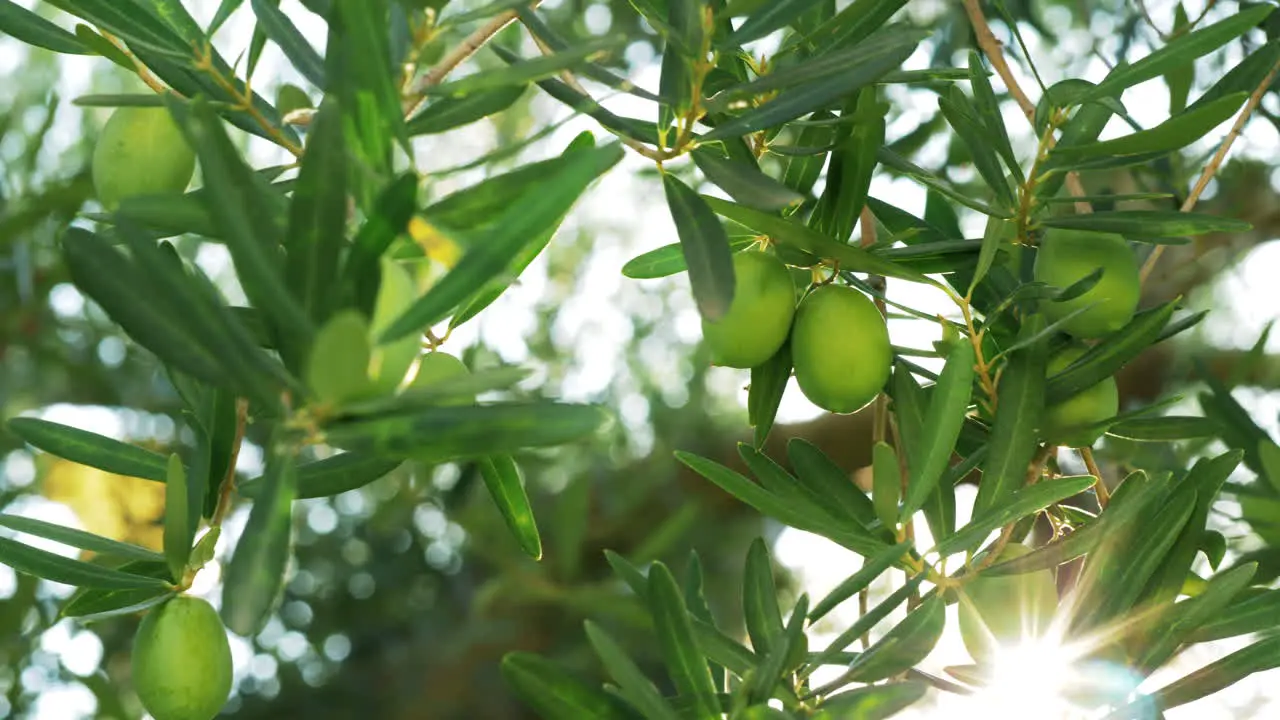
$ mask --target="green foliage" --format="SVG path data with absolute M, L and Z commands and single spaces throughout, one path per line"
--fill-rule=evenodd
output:
M 464 3 L 352 0 L 304 2 L 325 27 L 324 53 L 273 0 L 250 0 L 247 63 L 227 63 L 210 41 L 244 3 L 224 0 L 205 30 L 179 0 L 52 0 L 49 5 L 78 22 L 73 32 L 8 0 L 0 0 L 0 30 L 20 42 L 60 54 L 99 56 L 157 91 L 92 93 L 77 105 L 112 108 L 92 163 L 99 211 L 70 224 L 84 197 L 56 217 L 61 273 L 164 372 L 186 439 L 159 452 L 32 416 L 9 419 L 10 434 L 45 453 L 107 473 L 164 483 L 163 552 L 6 512 L 0 527 L 95 554 L 82 560 L 0 536 L 0 560 L 22 574 L 78 587 L 59 613 L 86 623 L 146 612 L 134 662 L 141 701 L 159 719 L 216 714 L 231 688 L 224 628 L 251 639 L 280 607 L 296 552 L 295 502 L 359 491 L 402 467 L 457 466 L 460 487 L 484 486 L 516 561 L 477 541 L 510 576 L 478 593 L 477 616 L 492 602 L 563 604 L 585 620 L 585 640 L 611 680 L 603 689 L 564 664 L 521 649 L 501 660 L 501 676 L 531 710 L 547 718 L 884 718 L 957 685 L 920 672 L 948 628 L 946 605 L 960 601 L 970 634 L 1024 620 L 985 590 L 1031 582 L 1063 593 L 1056 620 L 1071 635 L 1101 638 L 1071 660 L 1117 662 L 1141 682 L 1193 644 L 1267 631 L 1279 603 L 1264 563 L 1244 557 L 1213 521 L 1224 492 L 1239 498 L 1246 523 L 1272 544 L 1280 534 L 1280 448 L 1206 367 L 1198 416 L 1171 397 L 1121 407 L 1114 375 L 1205 318 L 1145 285 L 1165 248 L 1253 230 L 1249 220 L 1194 208 L 1241 127 L 1234 127 L 1216 157 L 1199 157 L 1225 121 L 1252 115 L 1275 77 L 1280 46 L 1249 37 L 1273 22 L 1270 5 L 1192 21 L 1181 4 L 1162 43 L 1094 81 L 1064 79 L 1033 100 L 991 78 L 1007 65 L 977 2 L 925 27 L 908 2 L 638 0 L 612 3 L 608 32 L 591 32 L 529 2 Z M 643 544 L 604 556 L 622 583 L 591 583 L 582 553 L 614 538 L 587 529 L 598 513 L 631 511 L 634 493 L 601 499 L 578 467 L 548 527 L 526 480 L 553 458 L 572 458 L 609 423 L 604 408 L 541 397 L 521 368 L 478 365 L 437 349 L 505 294 L 548 248 L 601 177 L 626 171 L 628 153 L 657 170 L 632 176 L 660 193 L 676 235 L 621 267 L 629 280 L 685 276 L 713 363 L 749 373 L 746 419 L 755 432 L 727 462 L 678 446 L 673 459 L 758 513 L 851 550 L 863 563 L 819 601 L 785 591 L 763 538 L 751 541 L 734 602 L 741 628 L 715 616 L 699 554 L 677 575 L 666 560 L 705 508 L 668 503 Z M 1120 717 L 1177 707 L 1280 663 L 1275 637 L 1266 637 L 1144 696 L 1073 687 L 1082 710 Z M 791 377 L 816 407 L 869 416 L 863 484 L 816 439 L 790 437 L 783 458 L 770 440 Z M 252 503 L 223 575 L 221 613 L 178 623 L 198 571 L 213 561 L 225 519 L 242 498 Z M 431 172 L 419 142 L 488 120 L 504 139 L 497 152 Z M 518 115 L 538 92 L 598 124 L 607 142 L 586 131 L 551 151 Z M 250 88 L 268 42 L 309 86 L 281 88 L 276 106 Z M 657 92 L 638 87 L 619 71 L 618 51 L 641 37 L 659 51 Z M 1171 90 L 1168 118 L 1142 128 L 1125 107 L 1135 87 L 1160 78 Z M 201 243 L 220 245 L 249 306 L 237 308 L 195 261 Z M 934 321 L 942 337 L 932 350 L 891 345 L 888 320 Z M 917 184 L 926 199 L 923 216 L 871 194 L 890 178 Z M 994 6 L 1039 81 L 1020 28 L 1051 34 L 1028 9 Z M 926 94 L 938 113 L 897 138 L 906 93 Z M 956 311 L 936 317 L 885 286 L 942 292 Z M 649 109 L 644 119 L 607 110 L 593 93 L 600 84 Z M 250 133 L 292 159 L 260 169 L 240 145 Z M 239 451 L 252 440 L 266 457 L 262 476 L 237 483 Z M 166 679 L 188 639 L 207 677 Z M 1218 55 L 1244 58 L 1199 88 L 1196 61 Z M 976 686 L 1009 632 L 995 632 L 963 684 Z M 959 522 L 957 485 L 977 481 L 970 519 Z M 834 640 L 812 649 L 818 620 L 842 623 Z M 449 177 L 483 166 L 486 177 L 451 188 Z M 625 617 L 646 631 L 648 656 L 622 624 Z M 986 221 L 982 238 L 964 237 L 971 220 Z M 835 618 L 858 595 L 857 619 Z M 605 198 L 612 207 L 634 210 L 633 198 Z M 674 473 L 669 441 L 657 466 Z M 195 158 L 201 186 L 186 193 Z M 1133 131 L 1102 138 L 1116 120 Z M 1089 474 L 1068 467 L 1067 447 Z M 1257 481 L 1233 481 L 1242 464 Z

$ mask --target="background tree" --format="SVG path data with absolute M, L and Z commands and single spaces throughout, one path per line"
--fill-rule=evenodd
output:
M 1178 116 L 1154 148 L 1106 147 L 1078 179 L 1096 214 L 1115 208 L 1178 211 L 1208 164 L 1215 172 L 1196 213 L 1248 222 L 1196 235 L 1184 225 L 1155 235 L 1195 235 L 1192 244 L 1170 245 L 1143 285 L 1142 308 L 1189 296 L 1188 309 L 1212 306 L 1212 281 L 1276 233 L 1268 158 L 1214 162 L 1234 112 L 1254 134 L 1274 121 L 1270 84 L 1275 52 L 1260 14 L 1191 53 L 1185 37 L 1248 7 L 1106 8 L 1053 4 L 856 3 L 834 15 L 835 5 L 733 3 L 718 10 L 715 38 L 734 37 L 723 23 L 756 22 L 755 58 L 780 58 L 764 66 L 732 68 L 736 55 L 715 45 L 725 66 L 707 71 L 703 88 L 682 87 L 679 67 L 655 76 L 653 57 L 690 57 L 660 4 L 550 4 L 491 38 L 484 30 L 511 4 L 444 6 L 437 34 L 418 3 L 391 3 L 383 40 L 358 35 L 350 21 L 329 33 L 316 18 L 342 12 L 342 2 L 292 4 L 186 4 L 217 49 L 253 75 L 265 124 L 236 106 L 241 89 L 190 32 L 176 2 L 64 3 L 39 11 L 77 36 L 56 35 L 8 2 L 0 19 L 15 38 L 69 53 L 101 53 L 132 69 L 134 55 L 152 69 L 127 81 L 98 56 L 94 96 L 70 105 L 50 96 L 62 72 L 54 55 L 3 39 L 5 50 L 25 59 L 6 118 L 3 238 L 12 265 L 4 280 L 6 418 L 58 402 L 114 408 L 108 415 L 46 415 L 160 450 L 197 451 L 178 396 L 149 346 L 73 289 L 61 248 L 68 222 L 128 241 L 129 232 L 93 204 L 88 162 L 105 106 L 156 102 L 145 85 L 170 86 L 189 99 L 205 94 L 255 168 L 284 165 L 313 141 L 320 120 L 303 107 L 285 124 L 279 82 L 297 82 L 318 105 L 320 78 L 338 100 L 378 96 L 378 53 L 353 51 L 343 42 L 386 42 L 396 58 L 413 58 L 417 90 L 450 77 L 471 83 L 432 98 L 407 125 L 424 175 L 416 215 L 393 252 L 411 266 L 452 266 L 476 238 L 500 231 L 484 223 L 535 188 L 547 189 L 544 173 L 478 184 L 533 161 L 558 158 L 580 128 L 621 133 L 634 152 L 574 211 L 523 283 L 483 315 L 521 321 L 460 330 L 443 346 L 479 369 L 514 360 L 539 368 L 539 382 L 515 391 L 596 401 L 614 409 L 618 422 L 588 443 L 518 455 L 542 529 L 546 557 L 536 565 L 504 529 L 476 464 L 405 463 L 382 480 L 336 497 L 296 502 L 295 572 L 262 631 L 237 646 L 239 683 L 228 712 L 393 717 L 516 716 L 523 712 L 498 675 L 498 658 L 514 648 L 550 654 L 588 674 L 601 672 L 580 628 L 585 617 L 605 626 L 669 692 L 642 605 L 618 581 L 600 551 L 611 548 L 639 566 L 656 558 L 681 571 L 690 546 L 699 551 L 711 609 L 727 634 L 740 637 L 742 559 L 753 535 L 778 529 L 672 459 L 671 450 L 694 452 L 746 472 L 733 443 L 747 439 L 738 394 L 746 373 L 707 368 L 708 356 L 677 320 L 694 308 L 684 276 L 652 284 L 613 280 L 629 246 L 646 249 L 678 239 L 624 236 L 619 197 L 648 227 L 670 227 L 648 155 L 663 154 L 651 122 L 689 116 L 687 105 L 661 110 L 645 96 L 714 99 L 740 72 L 785 78 L 787 24 L 804 34 L 834 21 L 854 59 L 916 39 L 897 29 L 874 46 L 864 39 L 889 18 L 933 30 L 895 64 L 917 74 L 881 79 L 887 152 L 927 170 L 880 160 L 871 180 L 873 235 L 913 244 L 936 228 L 954 248 L 882 248 L 896 267 L 938 272 L 977 264 L 985 222 L 970 206 L 992 203 L 993 174 L 1013 171 L 936 99 L 972 94 L 969 49 L 987 52 L 973 67 L 998 69 L 998 56 L 1035 102 L 1042 96 L 1025 57 L 1032 56 L 1045 83 L 1081 76 L 1098 82 L 1120 58 L 1133 63 L 1165 45 L 1175 48 L 1147 85 L 1167 84 L 1169 111 L 1154 113 L 1124 97 L 1129 114 L 1110 119 L 1107 136 L 1124 135 Z M 70 620 L 54 625 L 67 592 L 18 574 L 6 611 L 9 710 L 19 716 L 57 698 L 63 681 L 93 691 L 98 715 L 135 716 L 140 710 L 127 681 L 132 619 L 89 625 L 104 648 L 100 665 L 76 664 L 93 642 Z M 1268 486 L 1244 484 L 1262 470 L 1258 428 L 1224 398 L 1232 383 L 1249 408 L 1277 378 L 1263 338 L 1252 352 L 1225 352 L 1209 340 L 1218 315 L 1130 359 L 1118 375 L 1122 408 L 1133 409 L 1219 381 L 1207 400 L 1160 412 L 1209 417 L 1220 442 L 1249 452 L 1212 517 L 1235 515 L 1230 492 L 1253 498 Z M 20 432 L 6 438 L 8 513 L 35 511 L 34 490 L 74 506 L 89 530 L 163 551 L 162 484 L 104 476 L 26 449 Z M 825 159 L 845 125 L 817 117 L 752 141 L 765 177 L 813 182 L 795 216 L 847 240 L 860 213 L 842 205 L 825 226 L 812 219 L 828 204 L 850 201 Z M 225 227 L 196 194 L 120 209 L 147 238 L 162 234 L 217 282 L 232 304 L 266 309 L 236 256 L 236 274 L 227 271 Z M 808 438 L 849 472 L 872 464 L 873 409 L 774 427 L 764 451 L 788 468 L 787 439 Z M 351 155 L 352 232 L 378 217 L 378 196 L 405 164 L 387 162 L 369 120 L 352 114 L 345 142 Z M 1250 501 L 1251 524 L 1213 523 L 1204 555 L 1260 562 L 1249 583 L 1261 589 L 1274 580 L 1277 555 L 1265 541 L 1274 514 L 1264 497 Z M 1194 457 L 1220 455 L 1221 443 L 1134 443 L 1110 434 L 1098 448 L 1098 473 L 1114 485 L 1130 467 L 1185 470 Z M 748 205 L 790 198 L 777 186 L 721 171 L 709 144 L 692 164 L 672 157 L 663 167 L 680 183 Z M 1041 138 L 1018 114 L 1019 99 L 993 78 L 1010 145 L 1025 172 Z M 612 334 L 575 316 L 567 297 L 599 297 L 604 276 L 613 314 L 590 314 L 629 326 L 612 348 L 598 349 Z M 269 423 L 249 423 L 240 465 L 244 481 L 260 473 Z M 1128 434 L 1206 437 L 1204 422 L 1172 421 L 1131 423 Z M 781 101 L 790 87 L 824 80 L 808 71 L 746 95 L 754 104 Z M 796 239 L 730 222 L 727 239 L 736 250 L 761 232 L 786 249 Z M 855 117 L 858 94 L 845 90 L 808 109 Z M 137 33 L 156 28 L 184 39 L 180 61 Z M 229 514 L 220 560 L 229 560 L 250 505 Z M 908 356 L 926 385 L 941 365 L 926 345 Z M 715 272 L 692 278 L 700 306 L 726 285 Z M 904 181 L 922 179 L 936 190 L 925 203 L 900 201 Z M 933 226 L 907 235 L 894 206 L 911 210 Z M 915 307 L 924 301 L 891 278 L 889 298 Z M 50 652 L 60 636 L 77 643 L 61 666 Z M 116 28 L 109 7 L 148 13 Z M 322 61 L 291 33 L 289 21 L 326 52 Z M 983 11 L 1006 47 L 999 55 L 983 30 Z M 1188 98 L 1207 105 L 1221 101 L 1189 124 Z M 468 56 L 465 38 L 489 39 L 491 49 Z M 274 190 L 297 194 L 285 169 Z M 635 77 L 644 90 L 621 83 L 608 72 Z M 698 134 L 727 121 L 706 115 Z M 546 51 L 554 60 L 510 66 Z M 1067 524 L 1088 519 L 1064 509 Z M 680 144 L 677 126 L 664 147 Z

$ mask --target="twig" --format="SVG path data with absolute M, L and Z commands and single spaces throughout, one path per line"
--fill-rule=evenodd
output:
M 1021 88 L 1005 59 L 1002 52 L 1003 44 L 993 33 L 980 6 L 980 0 L 963 0 L 964 7 L 972 25 L 979 45 L 1027 118 L 1033 121 L 1036 106 Z
M 859 593 L 858 599 L 859 609 L 859 618 L 867 615 L 869 608 L 869 589 L 864 587 Z M 870 629 L 859 638 L 864 651 L 870 646 Z
M 1003 44 L 994 34 L 980 6 L 980 0 L 963 0 L 965 9 L 975 33 L 979 47 L 986 56 L 1029 122 L 1034 125 L 1036 106 L 1022 89 L 1003 55 Z M 1073 171 L 1068 173 L 1065 179 L 1068 190 L 1073 196 L 1079 197 L 1086 194 L 1078 174 Z M 1091 212 L 1093 207 L 1087 202 L 1076 202 L 1077 212 Z
M 1081 447 L 1079 452 L 1090 474 L 1097 478 L 1094 487 L 1098 502 L 1101 509 L 1105 509 L 1109 502 L 1110 495 L 1103 476 L 1089 447 Z
M 995 413 L 998 402 L 997 380 L 991 376 L 991 367 L 984 357 L 983 342 L 985 329 L 981 331 L 977 330 L 974 321 L 969 298 L 961 297 L 957 293 L 951 292 L 953 301 L 960 307 L 965 324 L 968 339 L 974 347 L 975 361 L 975 367 L 981 387 L 988 399 L 983 403 L 991 414 Z
M 1255 109 L 1259 106 L 1268 89 L 1280 71 L 1280 63 L 1277 63 L 1253 92 L 1217 151 L 1203 170 L 1188 196 L 1180 208 L 1181 212 L 1191 212 L 1209 183 L 1220 169 L 1230 149 Z M 1145 283 L 1165 249 L 1165 245 L 1156 245 L 1140 271 L 1140 284 Z
M 1181 30 L 1175 30 L 1173 34 L 1173 38 L 1179 35 L 1192 30 L 1201 23 L 1217 3 L 1217 0 L 1208 0 L 1208 1 L 1198 17 L 1189 23 L 1186 27 Z
M 195 68 L 204 72 L 225 92 L 235 100 L 241 110 L 245 111 L 267 134 L 273 141 L 285 149 L 296 158 L 302 158 L 303 148 L 289 140 L 282 131 L 267 119 L 253 103 L 253 94 L 247 80 L 242 91 L 213 66 L 211 48 L 206 44 L 206 50 L 196 50 Z
M 242 445 L 245 432 L 249 404 L 247 399 L 237 397 L 236 404 L 236 428 L 227 469 L 220 486 L 220 492 L 218 502 L 210 522 L 210 527 L 220 527 L 231 504 L 231 500 L 235 487 L 235 476 L 238 457 Z
M 978 572 L 992 565 L 999 557 L 1012 538 L 1012 534 L 1019 521 L 1014 521 L 1003 528 L 1000 535 L 988 550 L 983 559 L 971 568 L 970 572 L 961 576 L 960 580 L 976 577 Z M 1036 483 L 1043 473 L 1044 467 L 1049 458 L 1057 447 L 1047 444 L 1040 446 L 1028 467 L 1025 485 L 1031 485 Z
M 1169 42 L 1170 36 L 1161 30 L 1155 22 L 1146 6 L 1145 0 L 1137 0 L 1136 4 L 1141 14 L 1146 21 L 1157 34 L 1163 42 Z
M 150 88 L 158 94 L 163 94 L 167 92 L 177 92 L 167 87 L 154 76 L 143 62 L 134 55 L 123 42 L 107 31 L 99 29 L 99 33 L 116 47 L 134 63 L 136 72 L 141 80 Z
M 623 144 L 644 157 L 659 163 L 672 158 L 671 154 L 650 148 L 639 142 L 610 128 L 605 128 L 619 139 Z M 598 107 L 599 105 L 586 89 L 581 84 L 570 70 L 566 69 L 560 72 L 561 79 L 572 89 L 580 93 Z M 546 56 L 553 54 L 553 49 L 531 32 L 531 36 L 542 54 Z
M 493 37 L 518 18 L 518 11 L 513 9 L 502 12 L 476 30 L 450 51 L 418 81 L 414 84 L 404 105 L 405 118 L 417 114 L 425 100 L 425 92 L 427 88 L 440 84 L 451 72 L 473 55 Z M 534 10 L 542 0 L 531 0 L 527 7 Z

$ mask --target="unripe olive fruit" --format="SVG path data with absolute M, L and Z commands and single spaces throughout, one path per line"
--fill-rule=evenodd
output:
M 1114 377 L 1108 377 L 1095 385 L 1061 402 L 1045 407 L 1042 423 L 1044 439 L 1055 444 L 1073 447 L 1091 447 L 1103 433 L 1105 428 L 1088 428 L 1090 426 L 1115 416 L 1119 410 L 1119 400 L 1118 389 Z M 1051 377 L 1065 369 L 1086 352 L 1088 347 L 1073 345 L 1059 352 L 1049 359 L 1047 366 L 1047 376 Z
M 384 395 L 393 394 L 399 387 L 421 351 L 421 333 L 414 332 L 385 344 L 378 344 L 378 338 L 417 298 L 416 285 L 408 270 L 399 262 L 384 258 L 381 262 L 381 278 L 370 325 L 370 342 L 372 349 L 367 373 L 376 393 Z
M 737 368 L 752 368 L 769 360 L 785 343 L 795 312 L 795 291 L 791 276 L 785 265 L 772 255 L 759 251 L 743 251 L 733 257 L 735 280 L 734 296 L 727 313 L 716 321 L 702 321 L 704 339 L 711 350 L 712 364 Z
M 101 133 L 92 158 L 92 175 L 99 202 L 111 212 L 127 197 L 142 195 L 182 193 L 191 181 L 195 166 L 195 154 L 167 109 L 160 107 L 120 107 L 112 114 Z
M 218 614 L 207 601 L 189 596 L 178 596 L 151 610 L 142 621 L 136 633 L 132 658 L 133 684 L 144 707 L 157 720 L 209 720 L 217 715 L 227 701 L 232 685 L 232 659 L 226 633 Z
M 1055 322 L 1078 310 L 1085 309 L 1062 326 L 1065 332 L 1082 339 L 1103 337 L 1121 328 L 1132 318 L 1138 303 L 1140 290 L 1139 267 L 1136 257 L 1124 239 L 1117 234 L 1049 228 L 1041 241 L 1034 268 L 1035 279 L 1054 287 L 1064 289 L 1083 279 L 1101 267 L 1103 271 L 1097 283 L 1077 297 L 1064 301 L 1045 301 L 1040 308 L 1050 322 Z
M 410 387 L 421 388 L 431 386 L 455 378 L 468 375 L 470 372 L 466 365 L 457 357 L 441 351 L 433 351 L 422 356 L 419 362 L 417 373 Z M 441 405 L 462 405 L 469 404 L 471 400 L 464 397 L 442 400 Z
M 295 85 L 286 83 L 280 86 L 277 92 L 275 105 L 278 112 L 282 117 L 295 110 L 313 108 L 313 104 L 307 93 Z
M 860 292 L 841 285 L 830 284 L 820 287 L 805 297 L 798 307 L 792 333 L 791 346 L 795 378 L 805 396 L 817 406 L 834 413 L 852 413 L 864 407 L 876 397 L 889 378 L 892 356 L 886 323 L 874 304 Z
M 990 660 L 998 644 L 1013 647 L 1023 642 L 1042 636 L 1051 624 L 1057 608 L 1058 598 L 1056 581 L 1051 570 L 1038 570 L 1027 573 L 995 576 L 982 574 L 964 585 L 960 591 L 964 596 L 959 601 L 959 625 L 963 642 L 970 655 L 979 662 Z M 1012 542 L 1004 548 L 995 564 L 1026 555 L 1032 548 Z M 975 562 L 982 562 L 986 552 L 975 557 Z
M 346 309 L 332 316 L 316 333 L 306 365 L 306 377 L 308 386 L 320 402 L 338 406 L 366 398 L 372 394 L 373 386 L 368 375 L 371 362 L 370 330 L 365 318 L 357 309 Z

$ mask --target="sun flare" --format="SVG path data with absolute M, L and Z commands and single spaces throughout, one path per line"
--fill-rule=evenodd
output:
M 967 699 L 973 703 L 972 711 L 977 715 L 995 720 L 1019 720 L 1032 716 L 1046 720 L 1082 720 L 1087 716 L 1065 698 L 1065 694 L 1070 688 L 1074 673 L 1073 654 L 1062 644 L 1050 638 L 1040 638 L 1016 646 L 999 649 L 992 663 L 989 684 Z

